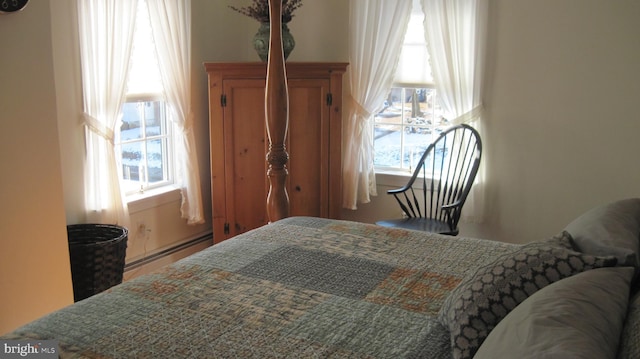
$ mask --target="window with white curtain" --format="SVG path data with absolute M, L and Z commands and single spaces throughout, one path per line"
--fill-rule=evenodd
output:
M 159 70 L 157 54 L 152 34 L 146 0 L 138 0 L 138 6 L 131 59 L 126 91 L 126 98 L 122 108 L 120 125 L 116 127 L 116 155 L 122 169 L 120 181 L 124 192 L 128 195 L 143 193 L 148 190 L 173 184 L 173 168 L 172 123 L 168 121 L 166 103 L 164 99 L 164 90 Z
M 190 224 L 204 223 L 197 154 L 194 137 L 194 117 L 191 108 L 191 0 L 77 0 L 80 56 L 82 72 L 83 106 L 82 116 L 84 125 L 87 153 L 85 167 L 85 207 L 88 219 L 97 223 L 128 223 L 128 202 L 143 198 L 139 196 L 125 197 L 123 187 L 131 194 L 147 190 L 155 186 L 162 186 L 163 191 L 153 191 L 152 195 L 163 192 L 165 188 L 181 192 L 181 216 Z
M 411 172 L 426 148 L 444 128 L 448 127 L 448 122 L 443 116 L 443 112 L 435 89 L 425 37 L 424 23 L 424 14 L 419 1 L 414 0 L 410 17 L 393 83 L 393 87 L 386 98 L 382 110 L 375 114 L 373 123 L 374 160 L 375 170 L 399 172 Z

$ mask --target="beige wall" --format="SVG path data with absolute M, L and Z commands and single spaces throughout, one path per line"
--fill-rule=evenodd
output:
M 487 217 L 483 225 L 462 224 L 461 234 L 521 243 L 545 237 L 560 231 L 568 222 L 592 206 L 622 198 L 640 195 L 640 167 L 638 163 L 640 124 L 638 105 L 640 97 L 640 1 L 566 0 L 490 0 L 491 9 L 487 65 L 488 78 L 485 99 L 486 115 L 484 141 L 486 150 L 484 158 L 487 170 Z M 344 211 L 345 218 L 373 221 L 386 215 L 380 209 L 395 208 L 384 193 L 389 187 L 379 186 L 379 196 L 355 212 Z
M 0 214 L 0 334 L 28 321 L 73 302 L 66 235 L 65 216 L 62 188 L 62 178 L 56 110 L 56 100 L 52 62 L 52 43 L 50 34 L 49 1 L 32 1 L 23 12 L 9 15 L 0 15 L 0 131 L 0 162 L 1 166 L 0 195 L 2 207 Z

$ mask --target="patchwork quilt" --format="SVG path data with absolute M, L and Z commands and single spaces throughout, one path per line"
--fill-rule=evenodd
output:
M 62 358 L 425 358 L 451 358 L 450 333 L 437 321 L 438 312 L 445 298 L 468 273 L 513 250 L 516 245 L 462 237 L 450 237 L 352 222 L 305 217 L 293 217 L 276 222 L 222 242 L 151 274 L 129 281 L 28 324 L 7 335 L 3 339 L 58 340 Z

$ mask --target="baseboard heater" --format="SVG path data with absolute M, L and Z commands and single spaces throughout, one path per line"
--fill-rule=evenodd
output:
M 172 247 L 167 248 L 163 250 L 133 261 L 125 264 L 124 272 L 138 268 L 175 253 L 186 249 L 193 246 L 207 242 L 211 244 L 213 243 L 213 233 L 211 232 L 203 235 L 199 237 L 181 243 Z

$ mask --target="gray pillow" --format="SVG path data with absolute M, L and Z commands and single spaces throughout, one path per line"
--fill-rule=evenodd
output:
M 494 328 L 476 353 L 474 359 L 502 359 L 513 358 L 534 359 L 595 358 L 604 359 L 616 357 L 617 348 L 627 308 L 630 282 L 634 272 L 633 267 L 617 267 L 590 270 L 556 282 L 535 293 L 518 306 Z
M 495 262 L 483 267 L 463 280 L 449 295 L 444 301 L 439 313 L 439 321 L 450 330 L 453 358 L 472 358 L 491 330 L 512 310 L 520 303 L 540 289 L 554 282 L 589 269 L 615 266 L 618 260 L 614 257 L 598 257 L 578 252 L 573 250 L 571 236 L 565 231 L 549 240 L 527 243 L 514 252 L 501 256 Z
M 573 221 L 565 228 L 572 236 L 578 250 L 585 253 L 602 256 L 613 255 L 619 259 L 620 264 L 638 267 L 640 260 L 638 256 L 640 249 L 640 198 L 630 198 L 597 207 L 585 213 Z
M 640 291 L 634 293 L 629 301 L 629 305 L 625 322 L 622 332 L 617 359 L 636 359 L 640 358 L 640 334 Z

